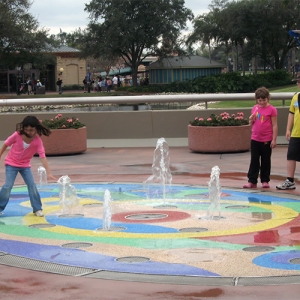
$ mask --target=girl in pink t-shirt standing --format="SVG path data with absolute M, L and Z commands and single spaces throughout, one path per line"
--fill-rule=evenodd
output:
M 5 208 L 9 200 L 12 187 L 13 187 L 17 174 L 20 173 L 26 183 L 32 208 L 35 215 L 41 217 L 43 216 L 41 199 L 34 180 L 31 169 L 30 161 L 37 152 L 46 171 L 48 179 L 55 179 L 55 177 L 51 174 L 45 154 L 44 147 L 40 136 L 43 135 L 48 136 L 51 132 L 49 129 L 45 128 L 35 116 L 26 116 L 22 122 L 17 124 L 15 132 L 6 139 L 0 151 L 0 159 L 7 147 L 11 147 L 10 150 L 5 158 L 5 168 L 6 180 L 0 191 L 0 215 Z
M 272 149 L 276 147 L 276 141 L 278 132 L 277 117 L 277 109 L 269 103 L 270 95 L 269 91 L 264 86 L 255 90 L 255 96 L 257 103 L 252 109 L 249 121 L 252 126 L 251 147 L 251 159 L 248 174 L 248 183 L 243 186 L 243 188 L 256 188 L 259 174 L 260 172 L 260 178 L 263 188 L 269 188 L 270 175 L 271 169 L 271 159 Z

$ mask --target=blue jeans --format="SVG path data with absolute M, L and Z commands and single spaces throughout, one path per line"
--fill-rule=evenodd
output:
M 13 167 L 13 166 L 6 165 L 6 182 L 2 187 L 0 193 L 0 212 L 4 210 L 9 200 L 11 191 L 18 173 L 19 171 L 27 187 L 32 208 L 34 213 L 35 212 L 42 209 L 42 205 L 40 196 L 38 191 L 30 168 Z

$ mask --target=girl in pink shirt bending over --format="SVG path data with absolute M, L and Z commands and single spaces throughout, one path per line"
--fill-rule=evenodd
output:
M 249 121 L 252 126 L 251 147 L 251 159 L 248 174 L 248 183 L 243 186 L 243 188 L 257 188 L 257 184 L 259 172 L 260 170 L 260 178 L 263 188 L 269 188 L 270 175 L 271 169 L 271 159 L 272 149 L 276 147 L 276 141 L 278 132 L 277 117 L 277 109 L 269 104 L 270 95 L 269 91 L 264 87 L 256 89 L 255 96 L 257 103 L 252 109 Z
M 0 159 L 7 147 L 11 147 L 10 150 L 5 158 L 6 180 L 0 191 L 0 215 L 5 208 L 9 200 L 11 191 L 18 173 L 19 172 L 26 183 L 33 212 L 36 216 L 43 217 L 41 198 L 37 189 L 31 170 L 30 161 L 35 154 L 38 153 L 42 163 L 47 173 L 48 179 L 57 179 L 51 174 L 45 153 L 44 147 L 40 135 L 50 136 L 51 131 L 45 127 L 41 125 L 40 121 L 34 116 L 26 116 L 22 122 L 16 125 L 16 131 L 6 139 L 0 151 Z

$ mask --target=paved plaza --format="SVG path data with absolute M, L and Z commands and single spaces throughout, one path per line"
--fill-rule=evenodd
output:
M 0 219 L 0 286 L 3 299 L 39 299 L 43 290 L 43 299 L 202 299 L 206 297 L 221 299 L 298 299 L 300 290 L 299 211 L 299 190 L 277 191 L 275 186 L 286 178 L 286 146 L 279 146 L 273 151 L 272 164 L 271 189 L 263 189 L 259 183 L 256 190 L 240 189 L 245 182 L 250 158 L 250 152 L 231 154 L 205 154 L 193 153 L 186 147 L 173 147 L 169 149 L 172 185 L 164 191 L 159 185 L 149 192 L 143 182 L 151 176 L 155 144 L 152 148 L 91 148 L 81 155 L 48 157 L 52 172 L 57 178 L 68 174 L 77 193 L 79 204 L 66 214 L 61 211 L 58 182 L 49 182 L 48 186 L 40 187 L 45 217 L 39 218 L 33 215 L 22 179 L 18 176 L 9 204 Z M 213 220 L 207 220 L 206 215 L 210 207 L 208 183 L 212 166 L 220 166 L 220 182 L 222 189 L 220 211 L 215 211 Z M 109 231 L 103 230 L 103 201 L 108 190 L 111 197 L 111 227 Z M 32 162 L 32 168 L 38 181 L 39 158 L 35 157 Z M 0 171 L 0 182 L 4 181 L 4 167 Z M 295 174 L 298 186 L 299 172 Z

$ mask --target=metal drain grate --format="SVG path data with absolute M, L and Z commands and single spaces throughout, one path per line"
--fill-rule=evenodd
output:
M 189 285 L 208 286 L 257 286 L 272 285 L 295 284 L 299 284 L 300 280 L 300 275 L 282 276 L 258 277 L 216 277 L 194 276 L 144 274 L 136 273 L 130 273 L 110 271 L 64 265 L 46 262 L 22 257 L 6 254 L 1 255 L 0 251 L 0 264 L 26 269 L 64 275 L 73 276 L 78 276 L 86 278 L 91 278 L 112 280 L 138 282 L 143 282 L 156 283 Z M 121 259 L 126 259 L 127 261 L 133 257 L 118 258 Z M 148 262 L 149 258 L 141 257 L 144 263 L 146 258 Z
M 156 205 L 158 206 L 154 206 L 153 208 L 166 209 L 177 208 L 177 206 L 173 205 Z
M 209 230 L 206 228 L 202 228 L 198 227 L 200 228 L 194 227 L 190 227 L 192 228 L 183 228 L 178 230 L 181 232 L 204 232 Z
M 241 277 L 237 278 L 236 283 L 236 285 L 240 286 L 256 286 L 273 285 L 294 284 L 299 284 L 300 280 L 300 275 L 293 275 L 289 276 L 280 276 L 260 277 Z
M 125 218 L 131 220 L 151 220 L 167 218 L 168 216 L 167 214 L 151 213 L 147 213 L 143 214 L 134 214 L 126 216 Z
M 128 263 L 141 263 L 150 261 L 150 259 L 146 257 L 132 256 L 128 257 L 124 257 L 118 258 L 116 260 L 117 262 Z
M 84 214 L 62 214 L 57 217 L 64 218 L 79 218 L 84 216 Z
M 272 251 L 276 248 L 268 246 L 267 246 L 255 246 L 251 247 L 246 247 L 242 249 L 243 251 L 252 252 L 267 252 Z
M 27 258 L 11 255 L 4 255 L 0 257 L 0 264 L 7 265 L 20 268 L 33 270 L 53 273 L 65 275 L 76 276 L 80 276 L 89 273 L 94 272 L 96 269 L 87 268 L 70 266 L 66 265 L 56 264 Z
M 93 207 L 101 207 L 104 205 L 101 203 L 91 203 L 89 204 L 85 204 L 82 206 Z
M 109 230 L 104 230 L 101 228 L 96 229 L 96 231 L 104 231 L 102 232 L 109 231 L 109 232 L 114 231 L 112 232 L 125 230 L 127 229 L 125 227 L 111 226 Z
M 66 248 L 84 248 L 93 246 L 93 244 L 92 243 L 76 242 L 78 243 L 74 242 L 76 243 L 69 243 L 61 245 L 61 247 Z
M 250 206 L 244 205 L 230 205 L 232 206 L 227 206 L 224 208 L 231 209 L 237 209 L 250 208 Z
M 43 223 L 45 224 L 33 224 L 28 226 L 28 227 L 33 228 L 49 228 L 57 226 L 54 224 L 47 224 Z
M 300 264 L 300 258 L 295 258 L 288 261 L 292 264 Z
M 91 273 L 83 276 L 86 278 L 93 278 L 115 280 L 120 281 L 143 282 L 156 283 L 167 284 L 186 285 L 209 286 L 234 286 L 234 278 L 230 277 L 213 277 L 191 276 L 159 275 L 147 274 L 125 273 L 121 272 L 105 271 L 96 271 L 98 272 Z

